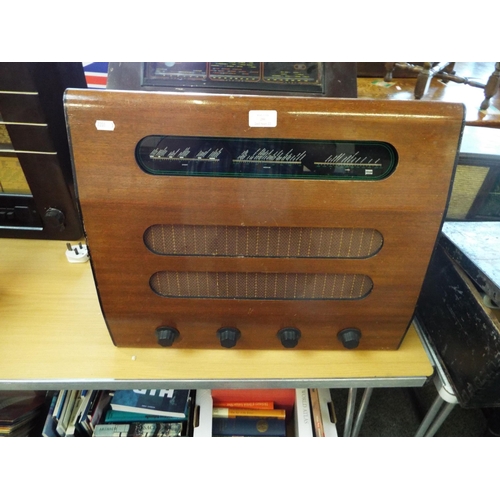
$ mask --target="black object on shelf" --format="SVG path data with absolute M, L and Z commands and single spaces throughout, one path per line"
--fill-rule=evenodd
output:
M 30 63 L 0 63 L 0 237 L 52 239 L 70 240 L 81 238 L 83 231 L 75 196 L 72 170 L 63 107 L 63 93 L 68 88 L 83 88 L 87 87 L 81 63 Z
M 446 222 L 440 242 L 432 259 L 422 289 L 417 308 L 417 316 L 451 383 L 460 405 L 465 408 L 500 407 L 500 311 L 496 309 L 494 300 L 500 295 L 500 259 L 498 252 L 500 237 L 500 222 Z

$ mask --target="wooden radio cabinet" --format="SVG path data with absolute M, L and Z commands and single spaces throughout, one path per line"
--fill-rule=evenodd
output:
M 69 90 L 64 97 L 79 201 L 101 306 L 114 343 L 118 346 L 162 346 L 171 348 L 302 349 L 397 349 L 413 317 L 416 301 L 443 221 L 463 127 L 464 110 L 461 104 L 301 97 Z

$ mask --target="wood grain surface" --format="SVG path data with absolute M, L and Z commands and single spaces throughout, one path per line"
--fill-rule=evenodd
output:
M 0 380 L 4 387 L 30 385 L 50 389 L 77 386 L 81 388 L 97 387 L 110 389 L 121 383 L 122 388 L 132 388 L 181 386 L 185 388 L 218 387 L 263 387 L 281 386 L 296 387 L 322 386 L 333 387 L 345 380 L 345 388 L 357 383 L 355 379 L 409 378 L 403 385 L 421 385 L 433 370 L 414 328 L 410 328 L 399 350 L 395 351 L 337 351 L 202 349 L 117 348 L 113 345 L 100 309 L 90 264 L 69 264 L 65 257 L 66 243 L 58 241 L 19 239 L 2 239 L 0 245 Z M 422 380 L 414 383 L 414 376 Z
M 452 103 L 380 101 L 319 98 L 236 96 L 68 90 L 65 100 L 79 198 L 99 297 L 114 343 L 119 346 L 156 347 L 155 329 L 161 325 L 173 326 L 181 332 L 173 347 L 221 349 L 215 332 L 222 326 L 238 327 L 243 334 L 235 349 L 284 349 L 275 334 L 282 327 L 296 327 L 303 333 L 296 349 L 343 349 L 336 332 L 349 327 L 360 328 L 362 335 L 359 349 L 397 349 L 411 321 L 414 308 L 444 214 L 463 125 L 464 106 Z M 395 173 L 380 181 L 331 181 L 322 180 L 152 176 L 140 170 L 134 157 L 135 146 L 142 138 L 150 134 L 192 136 L 382 141 L 392 143 L 400 157 Z M 367 259 L 318 259 L 163 256 L 150 252 L 143 243 L 145 230 L 155 224 L 166 224 L 351 228 L 374 228 L 382 234 L 384 242 L 379 254 Z M 371 294 L 360 300 L 271 300 L 167 298 L 154 294 L 149 285 L 150 276 L 159 271 L 282 273 L 339 273 L 368 275 L 374 284 Z M 248 111 L 276 109 L 279 121 L 276 128 L 249 128 Z M 113 122 L 114 130 L 97 130 L 96 120 Z

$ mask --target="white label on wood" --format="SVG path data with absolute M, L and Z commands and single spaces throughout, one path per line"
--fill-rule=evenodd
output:
M 249 110 L 249 127 L 277 127 L 277 110 Z
M 95 125 L 97 130 L 110 131 L 114 131 L 115 127 L 115 125 L 113 121 L 105 120 L 96 120 Z

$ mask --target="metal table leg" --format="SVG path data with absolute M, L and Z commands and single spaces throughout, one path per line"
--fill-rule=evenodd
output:
M 356 388 L 350 388 L 349 390 L 348 397 L 345 423 L 344 430 L 344 437 L 350 437 L 352 428 L 356 400 L 357 390 Z
M 423 333 L 419 324 L 415 322 L 416 329 L 431 361 L 435 368 L 435 372 L 433 377 L 433 381 L 437 390 L 438 394 L 432 405 L 416 433 L 416 437 L 430 437 L 434 435 L 453 409 L 458 404 L 458 400 L 455 394 L 453 388 L 444 371 L 435 352 L 430 345 L 427 339 Z
M 453 409 L 456 405 L 456 403 L 451 403 L 445 402 L 444 406 L 432 424 L 427 432 L 426 431 L 425 437 L 430 437 L 434 436 L 437 431 Z
M 364 392 L 362 397 L 360 406 L 352 434 L 352 437 L 358 437 L 360 429 L 364 419 L 368 406 L 373 390 L 373 388 L 366 388 Z
M 415 437 L 423 437 L 430 426 L 444 403 L 444 400 L 438 395 L 435 399 L 431 407 L 428 411 L 417 431 Z

